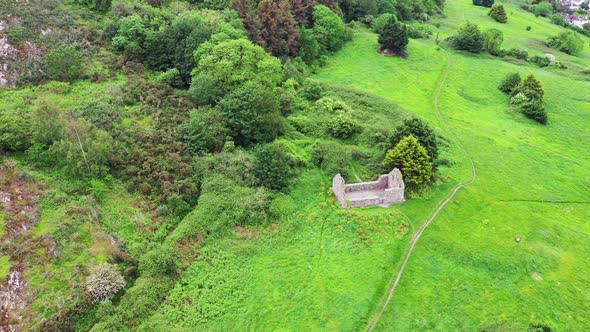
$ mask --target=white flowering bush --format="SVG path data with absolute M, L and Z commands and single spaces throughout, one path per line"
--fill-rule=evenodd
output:
M 110 299 L 121 289 L 126 285 L 126 281 L 115 266 L 106 262 L 95 267 L 91 271 L 91 273 L 86 280 L 86 287 L 94 302 L 104 301 Z

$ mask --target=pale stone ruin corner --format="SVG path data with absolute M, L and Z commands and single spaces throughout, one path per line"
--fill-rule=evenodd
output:
M 342 176 L 338 174 L 333 178 L 332 185 L 332 190 L 337 200 L 343 208 L 352 208 L 374 206 L 380 206 L 387 207 L 392 204 L 405 201 L 405 185 L 403 181 L 402 174 L 398 168 L 394 168 L 391 172 L 380 176 L 377 181 L 357 183 L 353 184 L 346 184 Z

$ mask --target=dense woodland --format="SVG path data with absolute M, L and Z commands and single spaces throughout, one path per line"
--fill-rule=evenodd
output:
M 298 226 L 287 221 L 299 207 L 292 197 L 299 178 L 317 174 L 324 181 L 339 173 L 353 182 L 372 179 L 396 166 L 402 170 L 409 199 L 429 197 L 433 186 L 446 186 L 450 178 L 438 170 L 456 167 L 448 136 L 420 117 L 385 99 L 311 78 L 360 31 L 373 31 L 380 46 L 373 52 L 404 59 L 413 56 L 410 46 L 414 40 L 433 40 L 437 47 L 481 55 L 486 58 L 563 71 L 569 66 L 517 48 L 503 48 L 504 34 L 498 29 L 481 29 L 476 23 L 464 22 L 448 38 L 439 38 L 435 25 L 425 24 L 433 18 L 444 19 L 445 1 L 427 0 L 32 0 L 27 3 L 14 0 L 0 2 L 0 12 L 6 16 L 0 34 L 10 51 L 1 56 L 10 64 L 2 73 L 12 94 L 2 94 L 5 106 L 0 106 L 0 193 L 24 193 L 34 210 L 28 217 L 39 229 L 37 235 L 9 230 L 1 236 L 5 271 L 25 274 L 30 290 L 20 299 L 29 306 L 21 320 L 5 309 L 1 326 L 42 331 L 165 331 L 173 321 L 188 331 L 229 313 L 241 297 L 230 276 L 237 273 L 230 254 L 216 246 L 237 234 L 252 240 L 259 234 L 271 235 L 282 226 L 292 233 Z M 490 84 L 510 96 L 506 106 L 539 123 L 550 123 L 542 77 L 515 72 Z M 583 53 L 585 40 L 576 31 L 564 29 L 560 34 L 547 36 L 546 47 L 572 55 Z M 501 4 L 473 3 L 490 8 L 488 16 L 500 25 L 511 21 L 510 13 Z M 18 225 L 19 204 L 9 202 L 1 216 L 7 229 Z M 366 244 L 373 217 L 357 216 L 360 227 L 354 231 Z M 321 209 L 335 206 L 325 187 L 319 196 Z M 403 239 L 409 223 L 400 220 L 395 235 Z M 234 288 L 215 287 L 226 283 Z

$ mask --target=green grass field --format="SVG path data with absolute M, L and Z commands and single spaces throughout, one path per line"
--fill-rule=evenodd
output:
M 289 194 L 279 194 L 270 207 L 279 221 L 269 226 L 236 227 L 223 234 L 190 238 L 187 245 L 196 256 L 177 259 L 192 264 L 180 274 L 161 280 L 141 276 L 130 283 L 127 293 L 113 300 L 121 313 L 141 331 L 242 331 L 364 331 L 386 299 L 389 288 L 409 248 L 413 235 L 455 187 L 471 177 L 470 160 L 452 139 L 456 136 L 473 160 L 478 174 L 477 180 L 459 191 L 425 232 L 416 247 L 393 298 L 376 328 L 381 331 L 466 330 L 521 331 L 538 324 L 559 331 L 584 331 L 590 324 L 590 249 L 590 149 L 590 74 L 590 39 L 584 37 L 585 51 L 575 57 L 547 48 L 542 41 L 564 29 L 535 16 L 507 2 L 508 24 L 499 24 L 486 15 L 488 9 L 473 6 L 469 0 L 452 0 L 445 6 L 445 17 L 433 18 L 429 23 L 439 40 L 449 37 L 465 19 L 487 28 L 497 28 L 504 32 L 504 48 L 521 48 L 533 55 L 554 54 L 568 69 L 542 68 L 519 61 L 440 49 L 433 39 L 410 40 L 407 59 L 379 55 L 376 35 L 365 28 L 354 29 L 355 38 L 327 60 L 327 65 L 312 76 L 324 84 L 325 96 L 346 101 L 365 130 L 346 141 L 289 131 L 279 139 L 303 164 Z M 138 261 L 146 251 L 172 239 L 175 233 L 158 217 L 145 211 L 148 202 L 135 194 L 129 194 L 118 179 L 108 183 L 102 197 L 96 201 L 77 191 L 84 184 L 60 177 L 59 173 L 33 171 L 22 166 L 50 188 L 40 203 L 43 213 L 31 233 L 33 240 L 54 236 L 64 244 L 54 259 L 44 251 L 38 255 L 41 263 L 27 274 L 30 289 L 38 295 L 32 304 L 33 314 L 47 318 L 63 304 L 82 295 L 82 266 L 103 262 L 118 249 L 115 243 L 122 243 L 131 260 Z M 330 189 L 332 175 L 311 165 L 311 152 L 316 141 L 327 141 L 355 149 L 356 159 L 346 166 L 348 172 L 363 180 L 371 180 L 375 173 L 365 162 L 380 152 L 370 137 L 381 129 L 392 129 L 412 114 L 424 119 L 450 143 L 441 147 L 441 157 L 449 162 L 438 169 L 438 180 L 425 195 L 391 207 L 343 210 L 334 201 Z M 65 109 L 81 110 L 92 102 L 110 100 L 126 79 L 122 77 L 101 84 L 82 80 L 70 85 L 54 83 L 0 93 L 0 112 L 30 112 L 30 97 L 43 95 Z M 535 75 L 543 84 L 549 121 L 546 126 L 539 125 L 509 107 L 509 98 L 496 88 L 501 80 L 512 72 Z M 138 118 L 140 105 L 122 107 L 121 125 L 131 127 L 136 122 L 147 129 L 154 124 L 149 116 Z M 87 330 L 104 315 L 96 307 L 82 314 L 76 329 Z M 157 302 L 147 310 L 137 286 L 155 289 Z M 314 114 L 315 108 L 295 112 L 318 123 L 330 118 L 333 114 Z M 7 276 L 11 263 L 6 255 L 0 259 L 0 276 Z M 448 126 L 442 124 L 438 108 Z
M 479 174 L 476 183 L 459 192 L 421 239 L 391 303 L 377 328 L 381 330 L 435 330 L 496 328 L 500 330 L 525 329 L 531 324 L 543 324 L 558 330 L 582 330 L 590 324 L 587 314 L 590 295 L 588 291 L 590 264 L 586 258 L 589 235 L 590 155 L 588 151 L 590 114 L 590 82 L 570 79 L 566 73 L 544 70 L 532 65 L 516 65 L 483 55 L 477 56 L 450 51 L 450 73 L 440 97 L 440 108 L 450 126 L 473 158 Z M 412 40 L 408 49 L 409 59 L 385 58 L 376 53 L 376 36 L 363 30 L 353 42 L 333 58 L 317 78 L 334 83 L 342 82 L 388 98 L 418 114 L 441 129 L 431 104 L 435 85 L 447 59 L 431 42 Z M 557 33 L 562 29 L 508 5 L 509 23 L 505 25 L 495 23 L 485 15 L 485 9 L 474 7 L 466 1 L 448 3 L 443 33 L 449 33 L 465 18 L 486 27 L 495 27 L 504 31 L 508 46 L 528 49 L 531 54 L 545 52 L 544 48 L 536 49 L 532 39 L 544 40 L 547 35 Z M 517 71 L 524 74 L 533 73 L 545 86 L 549 123 L 546 127 L 537 125 L 508 108 L 508 99 L 496 87 L 504 75 Z M 588 67 L 590 58 L 586 39 L 585 51 L 577 58 L 558 53 L 559 59 Z M 517 235 L 524 239 L 518 245 L 514 240 Z M 526 25 L 533 26 L 530 32 L 525 30 Z
M 477 181 L 461 190 L 426 231 L 418 244 L 400 284 L 377 329 L 390 331 L 427 330 L 525 330 L 536 323 L 558 330 L 581 330 L 590 325 L 587 313 L 590 308 L 590 263 L 588 259 L 589 230 L 590 154 L 588 150 L 590 114 L 590 82 L 569 77 L 580 77 L 579 68 L 590 66 L 589 47 L 578 57 L 550 51 L 570 67 L 566 70 L 544 69 L 523 63 L 516 64 L 492 57 L 449 51 L 449 57 L 431 40 L 411 40 L 408 60 L 378 55 L 377 36 L 365 29 L 357 29 L 354 41 L 345 45 L 314 78 L 328 84 L 334 92 L 340 86 L 370 93 L 396 103 L 381 114 L 364 114 L 364 121 L 396 126 L 406 109 L 427 120 L 443 137 L 452 138 L 435 113 L 434 96 L 446 67 L 451 66 L 439 97 L 439 108 L 448 124 L 474 160 L 478 175 Z M 155 315 L 145 323 L 144 328 L 160 323 L 183 331 L 198 326 L 204 330 L 363 330 L 378 311 L 408 249 L 411 236 L 457 183 L 469 179 L 471 172 L 467 158 L 454 143 L 444 148 L 441 156 L 454 162 L 452 167 L 441 167 L 440 173 L 447 180 L 434 186 L 427 195 L 387 209 L 375 208 L 342 211 L 329 195 L 330 174 L 304 170 L 291 193 L 280 201 L 285 212 L 280 223 L 268 229 L 250 229 L 204 245 L 200 255 L 175 286 Z M 495 27 L 505 32 L 505 47 L 525 48 L 531 55 L 549 52 L 540 42 L 562 29 L 508 4 L 509 24 L 499 25 L 486 16 L 486 9 L 473 7 L 469 1 L 451 1 L 446 8 L 447 18 L 432 21 L 440 24 L 440 38 L 448 36 L 466 18 L 486 28 Z M 508 97 L 495 88 L 506 74 L 516 71 L 537 76 L 545 86 L 549 125 L 539 126 L 508 107 Z M 311 142 L 306 138 L 288 137 L 283 140 L 297 154 L 305 155 Z M 515 236 L 522 236 L 522 243 L 515 243 Z

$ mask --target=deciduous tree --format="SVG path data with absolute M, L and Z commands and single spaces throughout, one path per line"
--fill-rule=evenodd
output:
M 319 43 L 329 51 L 334 51 L 339 49 L 345 41 L 345 25 L 341 18 L 329 8 L 323 5 L 318 5 L 314 7 L 313 14 L 313 31 Z
M 253 143 L 271 142 L 278 134 L 280 129 L 280 111 L 279 104 L 272 90 L 268 87 L 252 81 L 236 89 L 226 96 L 220 103 L 221 108 L 226 120 L 226 125 L 229 130 L 229 134 L 237 145 L 247 146 Z
M 54 80 L 70 82 L 80 77 L 82 73 L 82 69 L 83 60 L 81 55 L 74 47 L 67 45 L 61 45 L 48 53 L 45 57 L 45 61 L 46 71 L 49 78 Z
M 277 56 L 296 56 L 299 46 L 298 42 L 299 34 L 296 28 L 296 22 L 292 14 L 291 6 L 288 0 L 281 0 L 277 1 L 265 0 L 259 4 L 260 17 L 262 26 L 261 37 L 265 42 L 266 50 Z
M 249 41 L 245 39 L 222 41 L 197 59 L 197 66 L 194 72 L 195 80 L 199 82 L 199 77 L 203 75 L 207 75 L 216 82 L 217 88 L 224 94 L 237 88 L 247 82 L 255 82 L 267 88 L 275 88 L 284 78 L 281 62 L 267 53 L 259 46 L 253 44 Z

